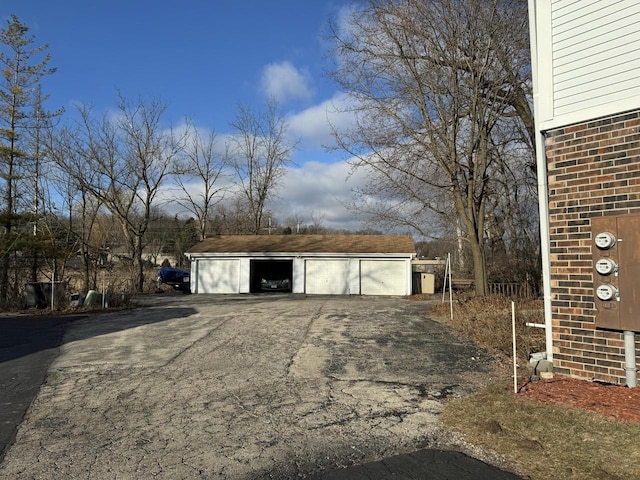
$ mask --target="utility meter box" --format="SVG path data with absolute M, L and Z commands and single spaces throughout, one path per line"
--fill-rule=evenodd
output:
M 640 214 L 591 218 L 594 300 L 597 311 L 596 318 L 596 327 L 618 330 L 640 331 Z
M 430 273 L 421 273 L 421 293 L 426 294 L 435 294 L 435 275 Z

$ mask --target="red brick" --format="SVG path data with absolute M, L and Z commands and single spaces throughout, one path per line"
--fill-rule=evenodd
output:
M 550 244 L 551 254 L 552 320 L 556 371 L 583 378 L 597 378 L 604 381 L 624 382 L 624 343 L 621 332 L 599 330 L 595 328 L 595 314 L 593 298 L 593 267 L 590 219 L 595 216 L 607 216 L 640 211 L 640 111 L 620 115 L 578 124 L 548 132 L 545 144 L 548 164 Z

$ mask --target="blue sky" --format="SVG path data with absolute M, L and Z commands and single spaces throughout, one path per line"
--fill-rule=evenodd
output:
M 300 142 L 278 200 L 271 205 L 279 219 L 295 214 L 309 222 L 312 212 L 326 226 L 357 229 L 361 222 L 341 205 L 355 185 L 346 181 L 348 169 L 340 152 L 327 153 L 322 146 L 328 144 L 327 108 L 341 97 L 337 87 L 326 75 L 329 65 L 326 41 L 323 37 L 330 16 L 339 16 L 349 4 L 349 0 L 187 0 L 180 2 L 161 0 L 120 0 L 100 1 L 74 0 L 5 0 L 0 12 L 3 28 L 11 14 L 17 15 L 35 37 L 35 45 L 47 43 L 52 57 L 51 64 L 59 70 L 44 82 L 44 90 L 51 95 L 47 107 L 52 110 L 62 107 L 72 111 L 74 102 L 92 103 L 97 112 L 107 111 L 115 106 L 118 88 L 127 98 L 158 97 L 168 104 L 166 119 L 177 125 L 188 115 L 199 128 L 214 129 L 219 136 L 227 133 L 239 102 L 259 108 L 269 95 L 276 95 L 289 118 L 291 132 Z

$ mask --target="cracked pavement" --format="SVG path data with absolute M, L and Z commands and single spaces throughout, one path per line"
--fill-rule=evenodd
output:
M 88 317 L 68 324 L 59 353 L 17 432 L 16 439 L 0 465 L 0 477 L 19 479 L 114 479 L 147 478 L 172 479 L 195 478 L 217 479 L 302 478 L 407 452 L 444 445 L 452 441 L 437 420 L 446 397 L 465 395 L 477 389 L 491 374 L 491 357 L 484 351 L 451 335 L 445 327 L 425 317 L 427 303 L 388 297 L 338 297 L 283 295 L 250 296 L 156 295 L 146 297 L 143 308 Z

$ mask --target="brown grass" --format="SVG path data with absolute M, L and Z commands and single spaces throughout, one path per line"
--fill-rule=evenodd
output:
M 471 340 L 483 347 L 501 352 L 512 357 L 512 308 L 510 299 L 497 296 L 490 296 L 482 298 L 472 298 L 465 300 L 456 300 L 453 304 L 453 319 L 451 319 L 449 302 L 434 305 L 428 315 L 443 323 L 449 325 L 458 333 Z M 545 345 L 544 329 L 526 326 L 526 322 L 544 324 L 544 317 L 542 300 L 534 299 L 519 299 L 515 301 L 516 313 L 516 341 L 519 363 L 528 362 L 530 353 L 544 351 Z
M 449 429 L 462 433 L 466 441 L 498 453 L 520 473 L 534 480 L 553 480 L 561 478 L 567 480 L 604 479 L 640 479 L 640 424 L 614 420 L 592 413 L 567 407 L 537 404 L 514 394 L 506 381 L 503 385 L 493 385 L 474 395 L 448 402 L 442 415 L 443 424 Z

